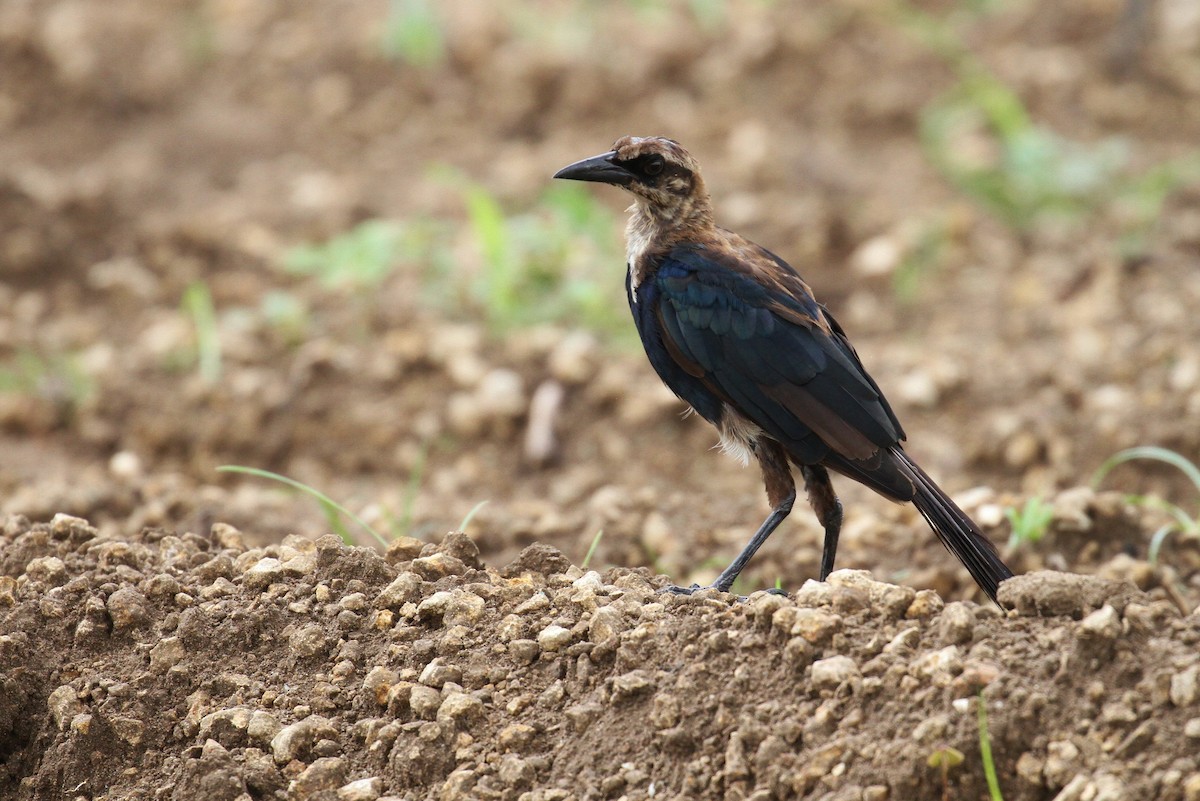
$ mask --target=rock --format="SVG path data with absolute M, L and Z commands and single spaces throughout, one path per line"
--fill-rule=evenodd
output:
M 566 709 L 565 716 L 572 729 L 576 733 L 583 733 L 604 711 L 603 707 L 595 703 L 580 703 Z
M 419 678 L 420 684 L 440 689 L 449 681 L 459 685 L 462 681 L 463 673 L 462 669 L 456 666 L 444 664 L 440 658 L 434 658 L 423 670 Z
M 163 638 L 150 649 L 150 670 L 154 673 L 163 673 L 178 664 L 186 656 L 187 652 L 179 637 L 172 636 Z
M 1061 532 L 1084 533 L 1091 530 L 1093 524 L 1091 512 L 1097 494 L 1091 487 L 1074 487 L 1061 492 L 1054 498 L 1052 524 L 1055 530 Z
M 263 710 L 254 710 L 251 714 L 246 730 L 247 735 L 253 742 L 269 745 L 282 728 L 275 716 Z
M 146 624 L 149 618 L 148 603 L 144 595 L 133 587 L 124 587 L 113 592 L 107 599 L 106 608 L 112 620 L 115 631 L 121 631 L 142 626 Z
M 938 594 L 931 590 L 921 590 L 916 593 L 904 616 L 909 619 L 920 619 L 930 617 L 939 613 L 944 607 L 944 602 Z
M 552 652 L 556 651 L 570 643 L 573 637 L 570 630 L 557 625 L 550 625 L 543 629 L 537 636 L 537 642 L 539 646 L 543 651 Z
M 616 608 L 609 606 L 596 609 L 589 623 L 589 638 L 591 642 L 598 644 L 618 637 L 627 627 L 624 617 Z
M 1052 789 L 1064 788 L 1079 771 L 1080 767 L 1080 752 L 1078 747 L 1072 742 L 1068 740 L 1050 742 L 1047 748 L 1047 755 L 1043 771 L 1047 785 Z
M 1194 705 L 1200 697 L 1200 665 L 1193 665 L 1185 670 L 1176 673 L 1172 676 L 1170 686 L 1170 700 L 1177 707 L 1182 707 Z
M 887 654 L 910 651 L 916 647 L 920 640 L 920 630 L 914 626 L 901 631 L 890 641 L 883 647 L 883 652 Z
M 445 609 L 443 616 L 443 623 L 448 626 L 473 624 L 482 617 L 487 604 L 483 598 L 471 592 L 459 589 L 454 591 L 450 600 Z
M 399 575 L 386 587 L 379 594 L 376 598 L 376 605 L 392 609 L 398 609 L 406 603 L 417 601 L 420 596 L 423 583 L 422 577 L 412 572 L 404 572 Z
M 860 671 L 855 661 L 850 657 L 843 655 L 837 655 L 813 662 L 811 669 L 811 679 L 813 686 L 819 689 L 835 689 L 843 683 L 852 679 L 861 677 Z
M 530 664 L 537 659 L 541 649 L 538 642 L 534 640 L 524 639 L 514 639 L 508 643 L 507 650 L 519 664 Z
M 930 680 L 937 686 L 945 686 L 953 675 L 959 673 L 962 667 L 961 652 L 957 646 L 951 645 L 936 651 L 926 653 L 915 660 L 911 665 L 910 672 Z
M 145 723 L 139 719 L 125 715 L 117 715 L 109 718 L 107 722 L 117 738 L 126 744 L 136 748 L 142 744 L 145 731 Z
M 397 672 L 384 666 L 375 666 L 369 670 L 362 683 L 362 689 L 370 694 L 378 704 L 383 705 L 387 703 L 388 694 L 392 686 L 400 680 Z
M 438 552 L 459 560 L 469 569 L 478 569 L 482 567 L 479 549 L 476 543 L 462 531 L 450 531 L 444 536 L 442 541 L 438 546 Z
M 346 759 L 339 757 L 323 757 L 317 759 L 302 771 L 290 785 L 288 795 L 300 801 L 313 796 L 322 791 L 338 788 L 345 783 L 347 768 Z
M 204 740 L 212 739 L 218 742 L 226 748 L 237 748 L 245 745 L 247 741 L 247 732 L 251 716 L 251 709 L 242 705 L 229 708 L 217 710 L 202 717 L 199 723 L 199 736 Z
M 62 559 L 54 556 L 33 558 L 27 563 L 24 573 L 30 580 L 41 582 L 51 586 L 59 586 L 65 583 L 68 577 L 66 566 Z
M 1184 733 L 1186 737 L 1196 740 L 1200 740 L 1200 717 L 1196 717 L 1188 720 L 1184 727 Z
M 426 580 L 433 581 L 452 575 L 463 575 L 468 568 L 463 561 L 451 555 L 439 552 L 429 556 L 413 559 L 410 563 L 410 569 L 415 573 Z
M 1183 783 L 1183 791 L 1184 801 L 1200 801 L 1200 771 L 1190 775 Z
M 294 760 L 305 760 L 318 741 L 326 739 L 337 740 L 338 732 L 331 721 L 319 715 L 309 715 L 311 716 L 282 728 L 271 741 L 272 754 L 277 764 L 286 764 Z
M 954 602 L 945 606 L 938 618 L 938 627 L 941 640 L 952 644 L 966 644 L 972 639 L 974 627 L 974 615 L 970 606 L 962 602 Z
M 302 658 L 312 657 L 325 652 L 328 646 L 325 634 L 321 626 L 315 623 L 310 623 L 293 631 L 288 638 L 289 646 L 292 653 Z
M 617 677 L 613 681 L 612 687 L 614 699 L 619 700 L 626 700 L 644 694 L 652 692 L 656 685 L 653 672 L 641 669 L 637 669 Z
M 501 575 L 511 578 L 519 576 L 526 572 L 537 573 L 546 576 L 564 573 L 570 568 L 571 562 L 562 552 L 552 546 L 541 544 L 534 544 L 526 547 L 516 559 L 501 570 Z
M 92 526 L 87 520 L 62 513 L 56 513 L 50 523 L 51 534 L 56 539 L 80 543 L 96 538 L 98 534 L 98 530 Z
M 500 730 L 497 736 L 497 741 L 501 749 L 505 751 L 522 751 L 532 744 L 538 731 L 533 727 L 525 724 L 512 723 Z
M 427 720 L 435 719 L 442 702 L 442 696 L 439 691 L 427 686 L 418 684 L 411 686 L 408 699 L 408 704 L 413 713 L 420 718 Z
M 523 413 L 527 406 L 527 401 L 523 379 L 516 371 L 506 368 L 494 368 L 485 375 L 479 385 L 476 398 L 485 416 L 502 419 L 515 417 Z
M 773 627 L 773 619 L 776 612 L 783 608 L 792 606 L 791 602 L 784 596 L 769 592 L 760 592 L 753 593 L 748 600 L 756 622 L 759 627 L 768 629 Z
M 1023 616 L 1051 617 L 1058 616 L 1072 616 L 1081 617 L 1109 603 L 1118 613 L 1132 600 L 1143 597 L 1133 585 L 1101 578 L 1053 571 L 1038 571 L 1013 577 L 1000 586 L 999 601 L 1003 607 L 1014 609 Z
M 61 685 L 50 693 L 47 702 L 49 710 L 58 728 L 65 731 L 75 716 L 83 712 L 84 707 L 78 699 L 76 690 L 69 685 Z
M 385 559 L 390 564 L 397 565 L 419 557 L 426 543 L 419 539 L 407 536 L 401 536 L 396 538 L 389 543 L 385 553 Z
M 594 376 L 598 343 L 591 333 L 581 330 L 574 330 L 561 339 L 550 353 L 546 363 L 551 375 L 566 384 L 574 384 L 581 383 Z
M 536 772 L 528 761 L 515 754 L 505 754 L 501 759 L 497 773 L 498 777 L 503 784 L 514 789 L 521 789 L 530 787 L 536 777 Z
M 484 709 L 482 702 L 477 698 L 463 692 L 451 692 L 446 695 L 436 713 L 438 723 L 451 729 L 455 728 L 464 729 L 471 723 L 483 717 Z
M 382 781 L 380 777 L 369 777 L 350 782 L 337 789 L 337 795 L 338 801 L 377 801 L 382 791 Z
M 419 620 L 427 622 L 433 620 L 442 620 L 453 598 L 453 592 L 446 590 L 433 593 L 422 601 L 417 608 L 417 616 Z
M 279 559 L 267 557 L 261 559 L 243 573 L 243 585 L 249 588 L 259 590 L 265 590 L 270 584 L 279 580 L 283 571 L 283 564 Z
M 835 614 L 821 610 L 801 607 L 795 610 L 795 615 L 791 625 L 790 634 L 799 635 L 811 643 L 818 644 L 826 642 L 841 628 L 842 618 Z
M 1110 642 L 1117 639 L 1122 633 L 1121 619 L 1116 611 L 1110 604 L 1106 604 L 1099 609 L 1086 616 L 1077 626 L 1077 635 L 1081 638 Z
M 437 797 L 441 801 L 457 801 L 472 798 L 471 791 L 476 781 L 476 773 L 472 767 L 454 769 L 447 777 Z M 405 801 L 395 796 L 388 796 L 378 801 Z

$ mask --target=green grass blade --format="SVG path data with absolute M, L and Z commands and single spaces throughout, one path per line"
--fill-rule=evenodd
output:
M 483 508 L 489 501 L 487 500 L 483 500 L 476 504 L 467 514 L 463 519 L 458 527 L 458 531 L 464 531 L 479 510 Z
M 977 706 L 980 752 L 991 801 L 1003 801 L 991 748 L 987 719 L 986 704 L 981 690 L 977 696 Z
M 222 359 L 220 342 L 217 327 L 215 310 L 210 290 L 206 284 L 198 281 L 187 286 L 182 299 L 183 310 L 190 316 L 195 327 L 198 371 L 207 384 L 213 385 L 220 379 Z
M 587 570 L 591 560 L 604 534 L 604 530 L 601 528 L 593 538 L 582 562 L 580 566 L 582 570 Z
M 1147 554 L 1147 560 L 1151 566 L 1157 566 L 1158 559 L 1161 549 L 1169 535 L 1178 529 L 1173 525 L 1168 524 L 1159 528 L 1151 538 Z
M 406 485 L 400 517 L 394 527 L 396 535 L 407 535 L 411 530 L 414 514 L 416 498 L 423 478 L 430 447 L 430 443 L 426 441 L 421 446 L 411 471 Z
M 1152 496 L 1126 495 L 1125 501 L 1131 504 L 1155 509 L 1163 512 L 1171 517 L 1176 521 L 1178 528 L 1193 534 L 1200 534 L 1200 524 L 1185 511 L 1177 505 L 1163 499 Z
M 337 534 L 348 544 L 354 544 L 349 532 L 341 522 L 338 515 L 344 515 L 352 520 L 365 530 L 382 545 L 386 546 L 389 541 L 363 520 L 315 488 L 285 476 L 267 470 L 237 465 L 223 465 L 216 468 L 218 472 L 228 472 L 244 474 L 277 481 L 300 491 L 316 499 Z
M 1096 488 L 1115 467 L 1126 462 L 1138 459 L 1145 459 L 1163 462 L 1180 469 L 1200 492 L 1200 468 L 1179 453 L 1157 446 L 1140 446 L 1123 450 L 1108 458 L 1092 476 L 1092 486 Z

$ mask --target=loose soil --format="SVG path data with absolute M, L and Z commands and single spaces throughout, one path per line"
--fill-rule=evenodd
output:
M 1200 460 L 1200 186 L 1181 185 L 1131 251 L 1123 207 L 1011 231 L 944 182 L 920 148 L 920 111 L 955 84 L 948 65 L 872 3 L 732 4 L 725 23 L 697 21 L 691 7 L 566 10 L 464 0 L 441 8 L 447 59 L 422 69 L 382 55 L 383 4 L 67 1 L 0 4 L 0 799 L 529 798 L 987 798 L 976 711 L 982 697 L 999 786 L 1012 799 L 1200 799 L 1200 543 L 1174 534 L 1150 551 L 1164 517 L 1124 493 L 1155 494 L 1195 509 L 1195 490 L 1169 469 L 1142 462 L 1117 469 L 1096 492 L 1091 473 L 1119 448 L 1156 443 Z M 1002 545 L 1010 538 L 1004 510 L 1041 495 L 1054 506 L 1045 537 L 1004 548 L 1019 577 L 1003 588 L 1008 614 L 986 603 L 913 511 L 839 483 L 847 511 L 837 575 L 816 584 L 821 529 L 799 508 L 750 566 L 736 596 L 658 594 L 663 584 L 709 581 L 767 514 L 757 474 L 709 451 L 716 436 L 663 389 L 638 352 L 564 323 L 498 331 L 472 305 L 430 302 L 428 265 L 405 265 L 368 292 L 346 291 L 281 269 L 287 250 L 374 218 L 463 220 L 450 260 L 466 276 L 480 269 L 458 190 L 430 165 L 449 165 L 514 209 L 530 208 L 560 165 L 603 149 L 622 133 L 673 135 L 702 161 L 721 220 L 795 262 L 841 321 L 909 432 L 910 451 Z M 1200 21 L 1185 4 L 1100 1 L 1009 8 L 954 23 L 969 48 L 1023 99 L 1035 121 L 1079 142 L 1120 136 L 1138 170 L 1190 153 L 1200 139 Z M 309 499 L 255 479 L 215 472 L 222 463 L 273 469 L 318 488 L 382 529 L 403 522 L 390 547 L 342 544 Z M 216 310 L 222 373 L 210 382 L 195 369 L 195 328 L 180 299 L 197 282 L 209 288 Z M 942 249 L 916 283 L 898 292 L 897 273 L 935 223 Z M 526 446 L 537 399 L 562 391 L 548 454 Z M 263 304 L 281 292 L 309 311 L 298 331 L 272 321 Z M 620 261 L 594 265 L 622 313 Z M 944 772 L 929 765 L 953 749 L 966 758 Z M 789 597 L 753 592 L 779 583 Z M 622 198 L 596 190 L 618 213 Z

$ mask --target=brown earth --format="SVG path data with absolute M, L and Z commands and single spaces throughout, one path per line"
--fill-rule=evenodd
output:
M 447 56 L 424 68 L 382 54 L 386 8 L 344 1 L 295 3 L 67 1 L 0 3 L 0 650 L 0 798 L 519 798 L 986 798 L 973 700 L 982 687 L 1000 785 L 1006 798 L 1200 798 L 1200 708 L 1196 696 L 1200 554 L 1197 538 L 1175 535 L 1149 560 L 1161 513 L 1085 487 L 1102 460 L 1123 447 L 1156 444 L 1200 459 L 1200 185 L 1182 181 L 1144 229 L 1126 202 L 1099 202 L 1088 214 L 1009 228 L 945 182 L 920 145 L 922 113 L 956 83 L 950 63 L 884 5 L 848 1 L 804 7 L 743 1 L 707 22 L 693 5 L 478 3 L 439 5 Z M 839 567 L 860 569 L 815 586 L 820 528 L 800 509 L 750 566 L 740 588 L 803 587 L 791 596 L 666 598 L 654 586 L 710 579 L 767 513 L 756 474 L 712 452 L 713 432 L 681 410 L 626 339 L 556 323 L 498 329 L 466 291 L 435 301 L 447 282 L 429 264 L 404 263 L 367 292 L 334 286 L 281 269 L 288 250 L 373 218 L 451 220 L 450 276 L 478 276 L 482 259 L 449 166 L 514 211 L 537 209 L 550 173 L 627 133 L 666 133 L 684 142 L 703 162 L 721 220 L 793 260 L 842 322 L 907 428 L 912 452 L 1001 543 L 1010 536 L 1003 510 L 1042 495 L 1055 507 L 1046 537 L 1007 548 L 1014 569 L 1092 573 L 1139 589 L 1039 572 L 1004 589 L 1016 613 L 975 605 L 974 586 L 913 513 L 849 485 Z M 1193 152 L 1200 135 L 1200 21 L 1182 0 L 1081 0 L 969 12 L 941 2 L 920 4 L 1021 98 L 1035 121 L 1079 143 L 1119 137 L 1135 173 Z M 273 469 L 320 489 L 379 527 L 406 524 L 387 555 L 337 545 L 311 501 L 259 480 L 214 472 L 228 463 Z M 222 370 L 214 382 L 196 370 L 195 328 L 180 299 L 197 281 L 212 293 Z M 1195 490 L 1170 469 L 1143 462 L 1117 469 L 1105 487 L 1162 496 L 1194 510 Z M 536 389 L 562 388 L 552 459 L 531 458 L 524 442 Z M 589 266 L 622 316 L 619 227 L 610 257 Z M 294 328 L 279 324 L 263 300 L 282 294 L 307 312 Z M 927 761 L 948 747 L 967 756 L 945 779 Z M 916 262 L 928 232 L 938 231 L 936 257 Z M 441 538 L 485 499 L 463 536 Z M 593 574 L 577 568 L 600 529 Z M 907 289 L 899 283 L 907 263 L 924 265 Z M 596 190 L 619 218 L 620 197 Z

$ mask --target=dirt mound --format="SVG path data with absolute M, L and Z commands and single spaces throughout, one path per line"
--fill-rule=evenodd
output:
M 1117 449 L 1155 444 L 1200 457 L 1200 283 L 1197 274 L 1200 19 L 1181 2 L 993 3 L 535 3 L 522 0 L 254 3 L 217 0 L 0 1 L 0 689 L 0 799 L 522 798 L 984 798 L 974 699 L 982 689 L 999 780 L 1007 799 L 1200 799 L 1196 612 L 1200 599 L 1200 539 L 1161 528 L 1194 516 L 1195 489 L 1173 469 L 1142 460 L 1116 469 L 1101 492 L 1080 486 Z M 716 434 L 682 410 L 627 338 L 618 197 L 598 191 L 564 208 L 546 193 L 552 172 L 627 133 L 673 135 L 702 160 L 720 220 L 795 263 L 844 326 L 906 427 L 912 453 L 1005 550 L 1005 558 L 1027 575 L 1004 587 L 1014 615 L 975 605 L 976 588 L 915 513 L 839 482 L 846 509 L 838 566 L 870 569 L 815 586 L 822 530 L 799 508 L 751 563 L 737 590 L 802 587 L 790 596 L 664 598 L 657 585 L 709 581 L 767 514 L 757 474 L 709 452 Z M 232 463 L 275 470 L 319 489 L 389 536 L 387 554 L 341 546 L 309 499 L 215 467 Z M 376 251 L 379 232 L 405 232 L 358 283 L 292 270 L 296 253 Z M 503 310 L 537 312 L 547 282 L 608 322 L 581 329 L 582 313 L 503 321 Z M 561 248 L 507 288 L 531 241 Z M 1155 493 L 1183 506 L 1172 518 L 1123 493 Z M 553 445 L 533 459 L 524 442 L 534 427 Z
M 985 796 L 975 704 L 982 697 L 997 771 L 1006 798 L 1126 798 L 1193 799 L 1200 790 L 1199 614 L 1183 617 L 1161 590 L 1145 595 L 1126 582 L 1047 572 L 1017 577 L 1001 590 L 1013 613 L 873 580 L 861 571 L 838 571 L 827 584 L 810 582 L 789 597 L 757 592 L 744 601 L 708 590 L 688 599 L 657 593 L 664 580 L 639 570 L 582 571 L 551 547 L 532 546 L 502 570 L 482 565 L 472 540 L 453 532 L 437 546 L 401 539 L 385 555 L 326 537 L 247 549 L 236 529 L 218 523 L 208 537 L 159 531 L 106 541 L 84 520 L 61 516 L 46 524 L 9 517 L 1 539 L 0 750 L 4 755 L 0 794 L 6 798 L 340 799 L 411 798 L 582 799 L 621 798 L 972 798 Z M 927 763 L 952 748 L 965 755 L 967 766 L 942 774 Z

